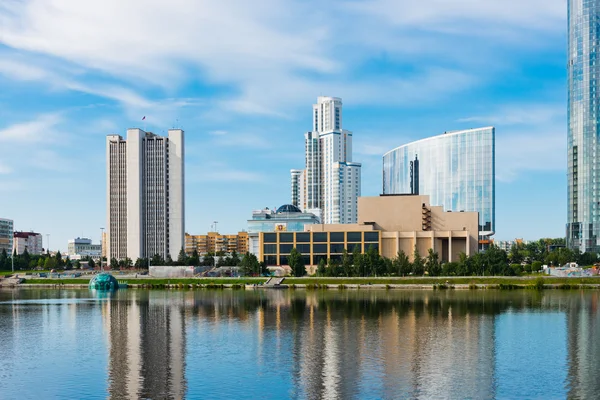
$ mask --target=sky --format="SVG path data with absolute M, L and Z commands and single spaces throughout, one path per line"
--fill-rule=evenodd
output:
M 214 220 L 222 234 L 246 229 L 252 210 L 290 203 L 290 169 L 304 168 L 304 133 L 311 129 L 312 107 L 319 95 L 342 97 L 344 128 L 353 131 L 354 161 L 362 163 L 362 196 L 377 196 L 382 190 L 382 154 L 402 144 L 448 131 L 494 125 L 496 129 L 496 239 L 564 237 L 566 219 L 566 30 L 567 0 L 341 0 L 326 2 L 314 0 L 127 0 L 1 0 L 0 5 L 0 217 L 14 219 L 15 230 L 33 230 L 49 236 L 51 250 L 66 250 L 68 239 L 84 235 L 97 242 L 105 222 L 105 137 L 110 134 L 125 134 L 127 128 L 137 127 L 163 135 L 173 126 L 186 130 L 186 231 L 194 235 L 208 232 Z

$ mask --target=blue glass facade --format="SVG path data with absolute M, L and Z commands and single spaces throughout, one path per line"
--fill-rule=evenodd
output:
M 568 185 L 567 245 L 582 252 L 600 252 L 600 185 L 599 122 L 600 92 L 597 92 L 598 82 L 600 78 L 600 26 L 597 22 L 600 18 L 600 0 L 568 0 L 568 162 L 567 167 Z
M 450 132 L 404 145 L 383 155 L 383 194 L 409 194 L 418 189 L 418 194 L 430 196 L 431 205 L 443 206 L 446 211 L 460 212 L 475 211 L 479 212 L 479 224 L 480 236 L 491 236 L 495 231 L 495 127 L 488 127 L 462 131 Z M 419 180 L 411 185 L 411 161 L 414 169 L 418 164 L 418 170 L 413 172 L 413 178 Z M 419 163 L 413 163 L 417 158 Z

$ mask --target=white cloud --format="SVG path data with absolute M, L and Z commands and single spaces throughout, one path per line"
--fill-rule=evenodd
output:
M 228 132 L 224 130 L 215 130 L 208 133 L 211 135 L 219 136 L 223 135 L 226 135 Z
M 303 2 L 270 0 L 251 2 L 243 0 L 174 0 L 168 3 L 157 0 L 101 1 L 57 0 L 26 0 L 5 4 L 0 10 L 0 42 L 25 54 L 34 55 L 36 63 L 43 54 L 55 64 L 58 59 L 68 64 L 51 73 L 61 79 L 47 79 L 44 71 L 34 65 L 21 69 L 12 64 L 0 65 L 0 70 L 24 80 L 42 79 L 60 83 L 68 89 L 107 97 L 121 103 L 132 117 L 138 112 L 155 108 L 156 103 L 138 94 L 159 87 L 170 97 L 184 82 L 197 81 L 233 90 L 214 96 L 210 106 L 240 113 L 288 117 L 286 109 L 312 101 L 317 94 L 325 91 L 356 104 L 398 104 L 431 103 L 480 83 L 493 68 L 478 68 L 483 61 L 498 69 L 499 60 L 488 60 L 483 52 L 493 52 L 495 43 L 487 40 L 472 48 L 463 47 L 464 38 L 453 39 L 454 35 L 468 33 L 475 43 L 477 37 L 503 27 L 512 34 L 535 31 L 542 32 L 562 30 L 565 13 L 564 0 L 532 0 L 525 2 L 514 0 L 429 0 L 418 2 L 406 0 L 382 0 L 328 4 L 311 0 Z M 376 75 L 366 84 L 356 80 L 354 73 L 365 61 L 383 52 L 411 54 L 393 61 L 404 67 L 392 76 Z M 89 73 L 112 78 L 112 83 L 92 84 L 87 80 Z M 433 30 L 445 30 L 446 36 L 433 38 L 428 34 Z M 418 66 L 429 65 L 426 71 L 408 73 Z M 173 112 L 165 112 L 163 119 L 168 120 Z M 423 55 L 429 55 L 429 62 L 423 63 Z
M 475 122 L 490 125 L 496 124 L 511 125 L 529 125 L 538 126 L 541 124 L 547 124 L 552 121 L 565 118 L 567 109 L 565 104 L 515 104 L 498 109 L 492 114 L 485 116 L 476 116 L 461 118 L 457 122 Z
M 19 143 L 35 143 L 50 142 L 56 140 L 59 135 L 55 129 L 56 127 L 63 119 L 60 114 L 45 114 L 39 116 L 33 120 L 21 123 L 14 124 L 0 130 L 0 142 L 8 142 L 12 144 Z

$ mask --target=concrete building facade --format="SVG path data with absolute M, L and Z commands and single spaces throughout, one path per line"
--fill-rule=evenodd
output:
M 342 128 L 342 99 L 334 97 L 322 97 L 317 98 L 317 104 L 313 105 L 313 129 L 305 134 L 305 170 L 291 170 L 291 182 L 292 204 L 304 211 L 320 210 L 318 213 L 324 224 L 349 223 L 355 223 L 357 219 L 357 200 L 361 193 L 361 164 L 352 161 L 352 132 Z
M 13 239 L 14 235 L 13 220 L 10 219 L 0 218 L 0 254 L 5 250 L 8 255 L 10 255 L 13 249 Z
M 127 257 L 133 260 L 150 257 L 157 254 L 165 258 L 169 255 L 175 260 L 184 245 L 184 132 L 179 129 L 168 130 L 168 138 L 138 129 L 127 129 L 127 140 L 118 135 L 109 135 L 106 140 L 107 170 L 107 258 L 123 259 Z
M 263 232 L 259 234 L 259 260 L 264 261 L 270 266 L 287 265 L 287 259 L 292 248 L 296 248 L 303 256 L 306 265 L 317 265 L 321 259 L 341 260 L 343 251 L 353 252 L 356 248 L 363 253 L 374 247 L 383 257 L 394 258 L 401 250 L 412 260 L 415 247 L 423 257 L 432 249 L 437 252 L 442 262 L 458 261 L 460 253 L 471 255 L 478 251 L 478 212 L 445 212 L 441 206 L 430 206 L 429 196 L 421 195 L 383 195 L 378 197 L 361 197 L 358 203 L 358 222 L 354 224 L 323 224 L 307 225 L 304 232 Z
M 15 251 L 17 255 L 23 254 L 25 250 L 32 255 L 41 255 L 43 251 L 43 239 L 41 233 L 29 232 L 14 232 L 13 239 L 13 255 Z
M 239 254 L 245 254 L 248 250 L 248 233 L 243 231 L 236 234 L 220 234 L 217 232 L 209 232 L 205 235 L 190 235 L 186 233 L 185 238 L 185 251 L 188 256 L 192 255 L 194 251 L 197 251 L 199 255 L 203 255 L 207 253 L 215 253 L 221 251 L 227 253 L 237 252 Z
M 88 238 L 81 238 L 77 237 L 68 241 L 68 256 L 73 260 L 82 258 L 83 257 L 91 257 L 96 260 L 100 259 L 102 251 L 102 244 L 92 244 L 92 240 Z

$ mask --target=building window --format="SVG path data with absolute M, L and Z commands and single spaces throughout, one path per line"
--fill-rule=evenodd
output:
M 344 249 L 344 244 L 340 243 L 336 244 L 330 244 L 330 253 L 342 253 Z
M 285 243 L 293 243 L 294 238 L 294 234 L 292 233 L 280 233 L 279 236 L 279 241 Z
M 327 232 L 313 232 L 313 242 L 327 242 Z
M 347 249 L 349 253 L 352 253 L 356 250 L 354 249 L 358 250 L 358 252 L 362 253 L 362 247 L 361 243 L 348 243 L 347 245 Z
M 277 237 L 276 233 L 264 233 L 264 242 L 267 243 L 276 243 L 277 239 Z
M 279 247 L 280 253 L 283 254 L 289 254 L 291 251 L 293 247 L 293 245 L 291 244 L 280 244 Z
M 276 252 L 276 244 L 264 244 L 263 247 L 263 253 L 266 254 L 275 254 Z
M 313 244 L 313 253 L 327 253 L 327 245 L 325 244 Z
M 366 242 L 378 242 L 379 240 L 379 232 L 365 232 L 364 235 L 365 239 L 363 240 Z
M 296 242 L 299 242 L 306 243 L 310 242 L 310 233 L 308 232 L 300 232 L 296 233 Z
M 344 242 L 344 232 L 330 232 L 330 241 L 333 242 Z

